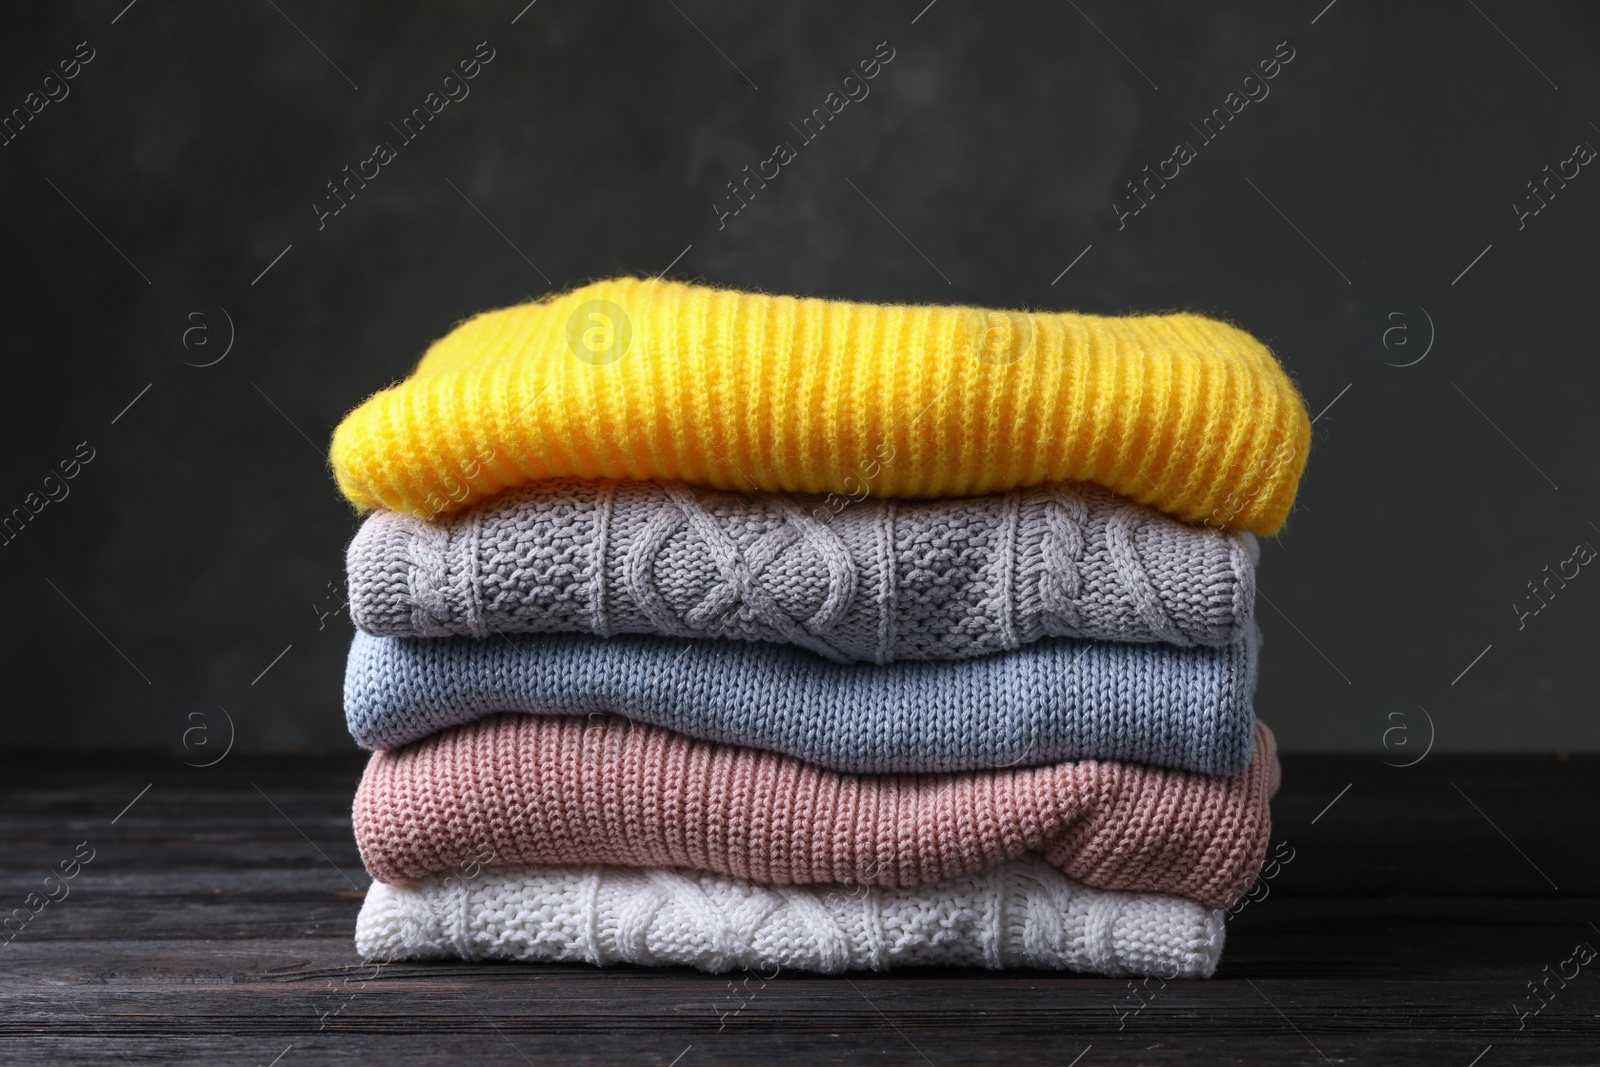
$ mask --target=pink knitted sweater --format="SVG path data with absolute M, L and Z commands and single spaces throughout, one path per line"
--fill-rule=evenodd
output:
M 828 771 L 783 755 L 702 741 L 623 719 L 516 716 L 492 717 L 371 757 L 353 805 L 354 829 L 363 859 L 373 878 L 390 884 L 476 864 L 594 864 L 695 868 L 775 884 L 859 883 L 906 888 L 973 872 L 1033 851 L 1074 879 L 1097 888 L 1172 893 L 1215 908 L 1227 906 L 1251 886 L 1264 856 L 1270 830 L 1268 802 L 1280 782 L 1274 737 L 1258 722 L 1254 757 L 1246 770 L 1228 779 L 1127 764 L 1091 761 L 944 775 L 852 775 Z

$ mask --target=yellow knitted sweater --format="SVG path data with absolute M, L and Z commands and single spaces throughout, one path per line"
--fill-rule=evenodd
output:
M 1310 421 L 1295 387 L 1266 347 L 1238 328 L 1194 314 L 1107 317 L 936 306 L 888 306 L 745 293 L 665 281 L 621 278 L 470 318 L 431 346 L 410 378 L 367 399 L 336 428 L 330 456 L 340 488 L 359 508 L 385 507 L 430 517 L 455 510 L 508 487 L 557 476 L 677 480 L 725 489 L 833 493 L 835 502 L 865 495 L 916 498 L 967 496 L 1061 480 L 1091 481 L 1187 520 L 1264 533 L 1277 531 L 1289 511 L 1309 447 Z

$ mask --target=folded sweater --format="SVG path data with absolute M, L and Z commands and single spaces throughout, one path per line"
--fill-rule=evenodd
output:
M 659 966 L 686 965 L 717 973 L 743 968 L 769 981 L 782 971 L 837 972 L 923 965 L 1048 968 L 1112 976 L 1209 977 L 1216 968 L 1224 940 L 1223 914 L 1173 896 L 1101 891 L 1076 884 L 1042 861 L 1027 857 L 925 887 L 902 889 L 860 886 L 770 888 L 724 875 L 654 868 L 582 867 L 488 867 L 472 877 L 439 874 L 408 885 L 372 884 L 356 922 L 355 944 L 363 958 L 389 961 L 448 958 Z
M 1239 638 L 1253 615 L 1255 544 L 1250 534 L 1226 534 L 1183 523 L 1096 486 L 1065 484 L 986 497 L 932 502 L 863 501 L 836 511 L 824 498 L 708 491 L 673 483 L 560 480 L 510 490 L 436 523 L 393 511 L 374 512 L 348 547 L 347 570 L 351 617 L 359 628 L 377 635 L 428 636 L 529 632 L 641 633 L 793 643 L 836 660 L 884 663 L 902 659 L 958 659 L 996 653 L 1047 636 L 1221 646 Z
M 928 306 L 886 306 L 744 293 L 666 281 L 620 278 L 472 317 L 431 346 L 409 379 L 370 398 L 346 417 L 335 431 L 330 454 L 338 485 L 352 503 L 432 517 L 526 482 L 566 476 L 688 482 L 722 489 L 932 498 L 978 495 L 1058 481 L 1090 481 L 1184 519 L 1262 533 L 1274 533 L 1289 511 L 1310 442 L 1310 421 L 1296 388 L 1265 346 L 1231 325 L 1188 313 L 1118 317 Z
M 388 750 L 452 726 L 506 711 L 544 716 L 614 714 L 702 739 L 777 751 L 824 767 L 861 772 L 937 772 L 1052 763 L 1085 758 L 1124 760 L 1221 775 L 1236 773 L 1250 760 L 1258 633 L 1253 625 L 1245 639 L 1218 649 L 1047 639 L 993 656 L 954 662 L 903 661 L 883 666 L 834 663 L 789 645 L 629 636 L 603 640 L 571 634 L 523 634 L 482 638 L 382 638 L 356 632 L 347 663 L 343 704 L 350 733 L 361 746 Z
M 1228 779 L 1128 764 L 1087 761 L 1040 768 L 918 776 L 846 776 L 772 753 L 694 740 L 659 728 L 618 720 L 508 716 L 485 719 L 370 758 L 354 802 L 352 823 L 364 864 L 378 882 L 408 881 L 473 863 L 606 865 L 691 868 L 777 885 L 853 883 L 903 888 L 958 878 L 1034 851 L 1070 878 L 1095 888 L 1176 894 L 1213 908 L 1225 907 L 1249 888 L 1261 865 L 1270 828 L 1268 803 L 1280 777 L 1272 734 L 1258 723 L 1254 758 L 1247 770 Z

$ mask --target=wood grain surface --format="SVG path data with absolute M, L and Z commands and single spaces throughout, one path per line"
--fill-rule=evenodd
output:
M 231 758 L 204 770 L 139 754 L 5 756 L 0 770 L 0 901 L 21 909 L 54 869 L 92 851 L 92 859 L 0 951 L 0 1062 L 57 1064 L 635 1064 L 830 1063 L 1279 1064 L 1592 1064 L 1600 1061 L 1600 960 L 1563 982 L 1577 943 L 1600 947 L 1600 758 L 1434 757 L 1396 770 L 1372 757 L 1289 756 L 1274 813 L 1279 856 L 1293 856 L 1231 923 L 1223 964 L 1214 980 L 1133 988 L 1131 982 L 1051 973 L 925 970 L 829 977 L 783 974 L 768 982 L 682 970 L 486 964 L 363 965 L 351 947 L 353 925 L 367 881 L 352 841 L 349 810 L 360 758 Z

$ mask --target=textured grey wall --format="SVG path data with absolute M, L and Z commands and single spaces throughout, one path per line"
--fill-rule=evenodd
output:
M 1262 561 L 1265 657 L 1258 709 L 1289 748 L 1368 748 L 1401 762 L 1436 733 L 1438 748 L 1597 749 L 1595 614 L 1600 581 L 1573 546 L 1599 545 L 1593 320 L 1600 173 L 1574 145 L 1599 145 L 1600 14 L 1580 3 L 1077 3 L 714 4 L 704 0 L 450 4 L 167 3 L 96 0 L 10 12 L 0 48 L 0 108 L 19 108 L 0 145 L 0 228 L 8 261 L 0 308 L 8 382 L 0 508 L 40 508 L 0 549 L 0 580 L 11 604 L 0 645 L 9 712 L 0 744 L 163 746 L 227 708 L 241 751 L 346 747 L 338 699 L 349 622 L 333 608 L 353 516 L 332 488 L 323 453 L 332 425 L 367 394 L 405 374 L 427 343 L 468 314 L 617 272 L 657 273 L 783 292 L 866 299 L 1115 311 L 1185 307 L 1228 317 L 1271 343 L 1321 416 L 1297 512 Z M 791 129 L 866 58 L 893 56 L 813 142 Z M 797 155 L 739 214 L 724 217 L 726 184 L 785 140 Z M 326 183 L 361 165 L 381 140 L 397 152 L 337 215 Z M 456 97 L 409 143 L 390 125 L 446 89 Z M 465 86 L 443 79 L 475 54 L 492 57 Z M 1146 166 L 1170 178 L 1133 197 Z

